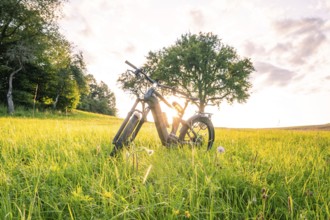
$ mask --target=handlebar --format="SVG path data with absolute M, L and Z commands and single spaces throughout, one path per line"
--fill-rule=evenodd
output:
M 178 90 L 174 87 L 169 86 L 160 84 L 155 80 L 151 79 L 142 69 L 138 68 L 134 65 L 128 61 L 126 59 L 125 63 L 134 69 L 135 69 L 134 74 L 137 76 L 139 76 L 140 73 L 144 75 L 148 81 L 152 83 L 152 84 L 157 83 L 157 87 L 158 86 L 162 88 L 168 89 L 175 93 L 177 93 L 184 96 L 192 101 L 196 101 L 199 99 L 197 98 L 191 97 L 191 96 L 183 92 Z
M 152 83 L 153 85 L 156 81 L 150 78 L 142 69 L 138 68 L 134 65 L 128 61 L 126 59 L 125 63 L 130 66 L 134 69 L 135 69 L 135 70 L 134 74 L 137 76 L 139 76 L 140 73 L 144 75 L 148 81 Z
M 133 69 L 138 70 L 138 68 L 134 65 L 128 61 L 126 59 L 125 63 L 133 68 Z

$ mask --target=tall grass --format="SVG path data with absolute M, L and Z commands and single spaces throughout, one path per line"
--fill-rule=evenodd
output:
M 0 219 L 188 219 L 330 219 L 330 207 L 330 132 L 306 131 L 256 130 L 216 129 L 216 141 L 212 150 L 207 153 L 204 149 L 176 148 L 167 149 L 161 145 L 153 124 L 146 124 L 130 149 L 124 149 L 117 158 L 109 158 L 112 139 L 120 125 L 121 120 L 111 117 L 92 115 L 85 113 L 77 113 L 73 116 L 28 118 L 6 117 L 0 118 L 0 197 Z M 225 153 L 218 153 L 217 146 L 224 146 Z

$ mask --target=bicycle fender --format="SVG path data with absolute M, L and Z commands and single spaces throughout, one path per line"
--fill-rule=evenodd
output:
M 210 119 L 207 115 L 203 114 L 198 114 L 194 115 L 185 121 L 184 126 L 189 126 L 189 124 L 191 124 L 193 120 L 195 120 L 197 118 L 204 118 L 208 120 L 212 123 Z M 183 129 L 183 127 L 181 127 L 180 132 L 181 133 Z

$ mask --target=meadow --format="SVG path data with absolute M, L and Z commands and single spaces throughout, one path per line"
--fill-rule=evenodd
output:
M 117 118 L 78 112 L 68 115 L 43 114 L 13 117 L 6 116 L 0 117 L 0 219 L 326 219 L 330 219 L 330 131 L 302 131 L 271 129 L 216 129 L 216 139 L 213 149 L 207 152 L 203 149 L 179 148 L 167 148 L 162 146 L 152 123 L 146 124 L 130 148 L 125 149 L 115 158 L 108 157 L 112 149 L 111 142 L 122 120 Z M 221 145 L 226 151 L 221 153 L 216 150 Z

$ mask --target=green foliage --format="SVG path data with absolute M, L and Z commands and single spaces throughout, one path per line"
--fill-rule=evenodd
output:
M 5 103 L 11 98 L 16 104 L 25 106 L 29 108 L 33 107 L 42 108 L 51 108 L 59 110 L 70 110 L 76 108 L 81 96 L 88 93 L 88 88 L 86 74 L 86 70 L 83 57 L 81 53 L 73 53 L 71 44 L 59 33 L 57 25 L 57 15 L 63 0 L 35 0 L 27 1 L 5 0 L 0 3 L 1 14 L 0 15 L 0 77 L 0 103 Z
M 51 0 L 47 1 L 41 0 L 18 1 L 14 0 L 3 0 L 0 4 L 1 13 L 0 14 L 0 52 L 2 56 L 0 58 L 0 66 L 11 69 L 15 69 L 16 65 L 7 61 L 19 60 L 22 64 L 31 61 L 31 59 L 24 59 L 27 57 L 33 57 L 37 50 L 41 49 L 40 40 L 45 36 L 55 33 L 57 29 L 56 18 L 56 10 L 62 1 L 60 0 Z M 21 59 L 17 57 L 21 55 Z
M 137 77 L 129 71 L 125 71 L 127 72 L 122 73 L 117 80 L 118 83 L 124 91 L 127 91 L 136 96 L 140 96 L 140 95 L 145 93 L 148 87 L 149 88 L 150 87 L 150 83 L 145 79 L 142 77 Z
M 240 58 L 233 48 L 223 44 L 217 36 L 211 33 L 200 33 L 199 35 L 191 34 L 182 35 L 180 39 L 173 45 L 156 52 L 149 52 L 146 63 L 144 67 L 150 73 L 152 78 L 160 80 L 166 84 L 177 87 L 181 90 L 200 100 L 196 103 L 202 113 L 206 105 L 211 104 L 219 105 L 224 99 L 230 103 L 235 101 L 242 102 L 246 101 L 249 96 L 249 91 L 251 84 L 249 81 L 249 77 L 254 68 L 250 60 L 246 58 Z M 118 81 L 124 90 L 136 92 L 142 85 L 126 73 L 121 75 Z
M 95 79 L 92 75 L 88 75 L 89 87 L 89 92 L 88 94 L 84 94 L 81 98 L 81 102 L 79 104 L 78 109 L 98 113 L 109 115 L 116 115 L 117 110 L 116 109 L 116 100 L 115 96 L 104 82 L 102 81 L 98 84 Z
M 117 158 L 109 158 L 111 141 L 122 120 L 111 117 L 79 112 L 74 115 L 36 119 L 11 117 L 0 118 L 0 198 L 0 219 L 165 219 L 329 219 L 330 215 L 329 191 L 330 131 L 239 130 L 235 129 L 216 129 L 215 147 L 209 153 L 202 149 L 178 148 L 164 148 L 156 136 L 154 124 L 145 124 L 133 145 L 123 150 Z M 226 152 L 219 154 L 215 148 L 221 144 Z

